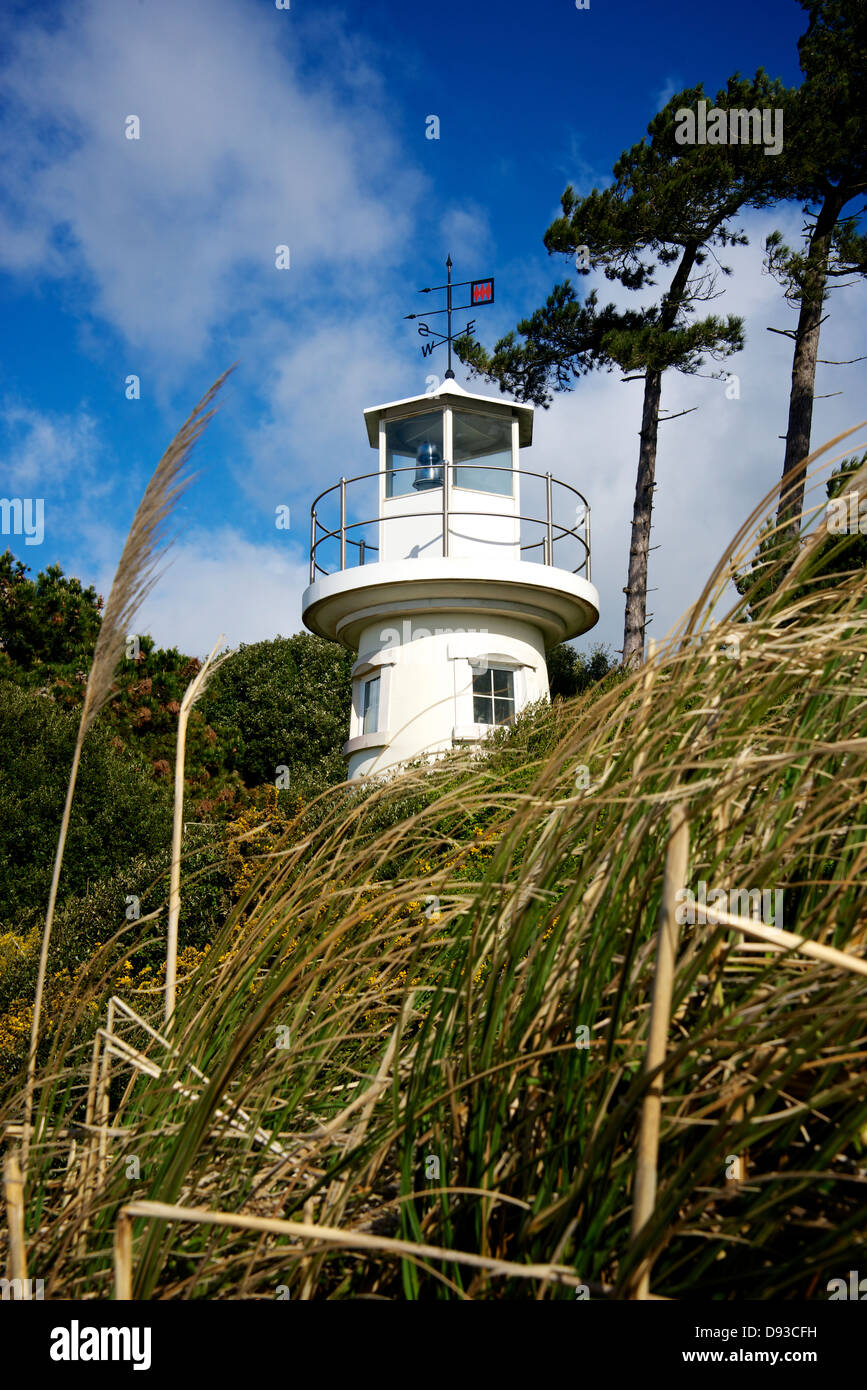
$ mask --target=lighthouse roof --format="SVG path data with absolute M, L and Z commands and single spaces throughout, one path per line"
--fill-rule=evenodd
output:
M 367 408 L 364 414 L 370 445 L 375 448 L 378 443 L 380 421 L 384 413 L 397 408 L 416 404 L 423 405 L 432 401 L 446 402 L 451 397 L 453 405 L 464 402 L 480 405 L 495 412 L 503 411 L 515 416 L 519 423 L 519 447 L 528 446 L 532 441 L 534 406 L 517 402 L 507 397 L 494 398 L 468 392 L 453 379 L 447 378 L 435 391 Z

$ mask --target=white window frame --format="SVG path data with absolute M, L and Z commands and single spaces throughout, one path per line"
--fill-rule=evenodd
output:
M 380 714 L 381 672 L 360 677 L 360 686 L 361 704 L 360 714 L 363 734 L 379 733 Z M 372 687 L 375 687 L 375 704 L 373 698 L 368 699 Z M 376 727 L 367 727 L 368 718 L 369 714 Z
M 383 651 L 373 651 L 358 658 L 352 667 L 352 707 L 350 721 L 350 736 L 343 749 L 344 757 L 368 748 L 379 748 L 389 746 L 393 736 L 389 727 L 390 720 L 392 671 L 396 660 L 394 652 L 387 649 Z M 376 676 L 380 678 L 379 695 L 378 730 L 365 734 L 363 728 L 363 694 L 366 681 Z
M 455 677 L 455 722 L 452 732 L 452 742 L 477 742 L 488 736 L 494 729 L 506 726 L 475 723 L 473 716 L 473 675 L 478 673 L 479 668 L 510 670 L 513 675 L 515 715 L 519 714 L 528 701 L 528 675 L 530 668 L 526 662 L 511 654 L 496 651 L 469 655 L 456 644 L 456 649 L 450 649 L 450 657 L 454 663 Z
M 505 726 L 494 722 L 475 721 L 475 704 L 476 698 L 483 698 L 490 701 L 493 715 L 496 697 L 485 692 L 484 696 L 479 697 L 475 689 L 475 678 L 480 675 L 492 675 L 496 670 L 512 676 L 512 692 L 510 701 L 512 708 L 511 718 L 519 712 L 519 697 L 518 692 L 520 683 L 519 674 L 520 668 L 499 661 L 491 662 L 486 660 L 483 662 L 470 662 L 474 723 L 478 722 L 482 728 L 491 729 Z

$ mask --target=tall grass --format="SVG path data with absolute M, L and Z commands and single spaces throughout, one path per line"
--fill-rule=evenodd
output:
M 99 1114 L 85 1124 L 92 1057 L 75 1039 L 85 1012 L 107 992 L 98 963 L 60 1024 L 56 1063 L 39 1077 L 40 1110 L 50 1120 L 33 1144 L 28 1174 L 27 1265 L 52 1297 L 111 1296 L 113 1231 L 127 1203 L 161 1202 L 163 1217 L 136 1205 L 120 1227 L 134 1298 L 298 1297 L 574 1298 L 578 1280 L 592 1297 L 811 1298 L 864 1257 L 867 1114 L 864 1068 L 867 1008 L 863 978 L 845 962 L 867 960 L 867 906 L 863 892 L 867 811 L 867 579 L 847 570 L 845 541 L 834 581 L 814 577 L 819 542 L 810 542 L 753 623 L 728 598 L 727 579 L 753 552 L 766 498 L 711 575 L 701 599 L 644 672 L 616 675 L 573 703 L 535 711 L 478 757 L 460 753 L 377 786 L 333 788 L 299 813 L 215 935 L 209 956 L 178 996 L 170 1041 L 118 1013 L 113 1022 L 104 1161 L 96 1181 L 76 1182 L 81 1153 L 99 1129 Z M 679 924 L 657 1006 L 654 1049 L 647 1048 L 659 924 L 670 921 L 673 881 L 663 882 L 672 824 L 687 826 L 685 887 L 783 890 L 785 950 L 721 923 Z M 636 1149 L 648 1100 L 656 1107 L 652 1184 L 636 1215 Z M 811 472 L 811 526 L 819 538 L 826 463 Z M 251 1230 L 178 1215 L 177 1208 L 253 1218 Z M 799 939 L 842 952 L 833 963 L 804 955 Z M 151 1075 L 116 1059 L 124 1050 L 146 1061 Z M 2 1115 L 20 1115 L 20 1096 L 9 1096 Z M 574 1271 L 569 1282 L 544 1272 L 554 1265 Z M 514 1264 L 538 1266 L 531 1279 L 509 1271 Z
M 160 562 L 167 548 L 166 525 L 175 506 L 192 481 L 188 466 L 192 450 L 214 414 L 213 402 L 229 372 L 224 372 L 206 393 L 166 449 L 139 503 L 114 577 L 88 677 L 58 837 L 39 958 L 24 1101 L 23 1160 L 26 1174 L 30 1137 L 37 1055 L 40 1037 L 41 1012 L 52 929 L 73 798 L 84 739 L 111 694 L 113 680 L 133 619 L 157 580 Z

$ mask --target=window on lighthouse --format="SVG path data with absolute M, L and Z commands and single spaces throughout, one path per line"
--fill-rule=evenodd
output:
M 427 464 L 431 470 L 429 485 L 442 485 L 441 471 L 437 481 L 436 461 L 443 458 L 443 420 L 442 411 L 426 413 L 390 421 L 386 425 L 386 497 L 417 494 L 418 468 Z
M 362 698 L 362 734 L 375 733 L 378 729 L 380 677 L 378 675 L 365 681 L 363 685 Z
M 498 725 L 508 723 L 515 714 L 514 674 L 511 670 L 491 669 L 473 676 L 473 718 L 475 723 L 485 725 Z
M 513 494 L 512 425 L 511 420 L 473 412 L 455 410 L 453 417 L 453 439 L 455 470 L 455 484 L 459 487 L 509 496 Z

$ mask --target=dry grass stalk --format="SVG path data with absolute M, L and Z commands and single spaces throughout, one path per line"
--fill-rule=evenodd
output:
M 647 754 L 646 740 L 648 732 L 647 721 L 652 701 L 652 690 L 657 668 L 656 664 L 657 644 L 652 637 L 648 643 L 647 657 L 642 684 L 642 700 L 638 717 L 638 731 L 636 736 L 639 746 L 634 765 L 634 774 L 637 779 L 645 762 Z
M 731 927 L 744 934 L 751 935 L 782 950 L 793 950 L 812 959 L 867 977 L 867 961 L 851 954 L 798 936 L 785 930 L 719 910 L 708 904 L 702 908 L 710 922 Z
M 104 1159 L 107 1137 L 116 1137 L 119 1131 L 108 1126 L 108 1059 L 113 1057 L 130 1067 L 131 1071 L 159 1080 L 164 1074 L 164 1068 L 115 1033 L 115 1013 L 121 1013 L 144 1030 L 173 1057 L 178 1055 L 177 1049 L 133 1009 L 117 996 L 112 996 L 107 1009 L 106 1027 L 97 1029 L 91 1072 L 92 1101 L 89 1093 L 86 1124 L 89 1128 L 95 1109 L 101 1110 L 99 1125 L 95 1127 L 95 1144 L 100 1157 Z M 243 1108 L 236 1106 L 231 1114 L 218 1108 L 214 1112 L 215 1120 L 226 1122 L 228 1128 L 245 1137 L 249 1135 L 253 1142 L 280 1157 L 284 1157 L 284 1150 L 264 1128 L 252 1126 L 251 1118 Z M 174 1078 L 169 1082 L 172 1090 L 194 1102 L 200 1098 L 200 1091 Z M 187 1060 L 182 1064 L 205 1086 L 209 1081 L 209 1077 Z M 98 1081 L 94 1078 L 101 1049 L 103 1062 Z M 104 1171 L 105 1164 L 101 1163 L 100 1172 Z
M 28 1280 L 24 1223 L 23 1180 L 17 1150 L 11 1149 L 6 1156 L 4 1164 L 4 1188 L 7 1214 L 8 1236 L 8 1279 L 13 1280 Z
M 84 1249 L 89 1221 L 88 1208 L 97 1161 L 98 1143 L 95 1134 L 84 1150 L 79 1196 L 85 1213 L 80 1226 L 77 1242 L 78 1253 L 82 1253 Z M 98 1029 L 94 1038 L 89 1076 L 85 1118 L 85 1128 L 89 1131 L 94 1122 L 102 1038 L 102 1030 Z
M 663 1085 L 663 1065 L 665 1060 L 679 932 L 676 916 L 676 895 L 686 882 L 689 853 L 689 824 L 685 807 L 679 806 L 672 809 L 659 916 L 656 963 L 644 1073 L 653 1076 L 643 1100 L 635 1176 L 631 1231 L 633 1242 L 637 1239 L 653 1213 L 656 1198 L 658 1154 Z M 649 1296 L 650 1260 L 645 1258 L 637 1269 L 632 1297 L 642 1300 Z
M 294 1237 L 300 1240 L 313 1240 L 342 1248 L 382 1252 L 419 1260 L 434 1260 L 465 1265 L 503 1276 L 549 1281 L 577 1288 L 581 1283 L 570 1266 L 547 1264 L 524 1264 L 433 1246 L 319 1224 L 250 1216 L 143 1200 L 126 1204 L 120 1209 L 115 1230 L 115 1300 L 132 1300 L 132 1235 L 130 1218 L 139 1216 L 162 1221 L 191 1222 Z
M 109 1115 L 110 1050 L 105 1044 L 105 1036 L 103 1035 L 102 1056 L 96 1092 L 95 1120 L 99 1127 L 99 1134 L 97 1146 L 97 1162 L 98 1184 L 101 1188 L 104 1184 L 107 1159 L 107 1130 Z M 114 999 L 109 1001 L 106 1019 L 106 1031 L 111 1034 L 114 1024 Z
M 115 1301 L 128 1301 L 132 1300 L 132 1272 L 133 1242 L 132 1221 L 125 1208 L 118 1215 L 115 1232 L 114 1245 Z
M 696 634 L 703 619 L 707 620 L 716 603 L 730 583 L 733 573 L 744 567 L 751 559 L 762 518 L 778 504 L 780 487 L 778 482 L 766 494 L 744 521 L 730 544 L 713 570 L 696 602 L 689 608 L 670 636 L 686 639 Z M 824 539 L 827 534 L 827 527 L 822 525 L 804 539 L 803 547 L 788 571 L 787 585 L 791 582 L 808 558 L 812 555 L 816 539 Z M 837 435 L 812 452 L 801 466 L 805 468 L 826 455 L 843 441 L 867 426 L 867 421 L 863 421 Z M 867 468 L 862 468 L 847 481 L 847 487 L 853 487 L 855 478 L 867 483 Z M 822 466 L 829 467 L 845 455 L 839 454 Z M 777 527 L 769 534 L 779 534 L 784 528 Z
M 84 738 L 110 695 L 113 679 L 135 614 L 159 577 L 159 563 L 167 548 L 164 526 L 177 502 L 193 479 L 186 470 L 192 449 L 213 416 L 212 403 L 228 374 L 228 370 L 212 385 L 165 451 L 146 489 L 133 520 L 112 585 L 89 674 L 68 783 L 51 880 L 38 969 L 27 1069 L 22 1166 L 26 1177 L 42 1004 L 50 940 L 66 838 Z
M 183 696 L 179 713 L 174 785 L 173 826 L 170 877 L 170 891 L 167 933 L 167 947 L 164 1018 L 167 1033 L 175 1010 L 177 970 L 178 926 L 180 911 L 180 879 L 183 812 L 186 731 L 190 712 L 206 686 L 209 678 L 226 657 L 214 664 L 214 659 L 224 640 L 222 633 Z
M 804 539 L 798 554 L 792 564 L 790 572 L 790 581 L 796 577 L 811 558 L 814 551 L 828 537 L 827 517 L 823 517 L 819 525 Z M 867 488 L 867 462 L 846 479 L 847 491 L 853 491 L 863 496 Z M 804 463 L 804 468 L 825 452 L 850 435 L 867 426 L 867 421 L 862 421 L 859 425 L 852 427 L 812 453 Z

